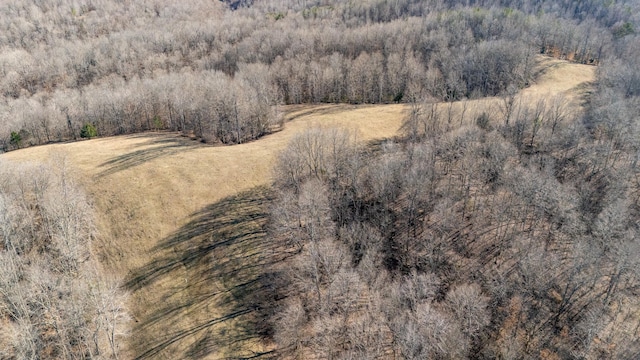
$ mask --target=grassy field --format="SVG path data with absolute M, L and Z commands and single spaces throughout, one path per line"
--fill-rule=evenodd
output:
M 268 274 L 271 264 L 281 260 L 281 253 L 269 243 L 264 231 L 273 165 L 279 152 L 295 134 L 311 126 L 338 126 L 356 130 L 362 142 L 396 136 L 408 108 L 404 105 L 312 105 L 284 107 L 286 122 L 283 129 L 254 142 L 232 146 L 209 146 L 173 133 L 152 133 L 106 138 L 29 148 L 0 155 L 4 159 L 19 162 L 46 162 L 53 154 L 65 156 L 92 199 L 98 214 L 99 236 L 92 248 L 106 271 L 122 279 L 131 292 L 130 311 L 134 319 L 127 357 L 138 358 L 222 358 L 230 356 L 251 356 L 271 349 L 256 336 L 256 319 L 253 301 L 269 285 Z M 594 79 L 595 67 L 539 58 L 537 81 L 522 92 L 523 100 L 534 101 L 543 96 L 565 93 L 577 101 Z M 451 113 L 456 123 L 470 123 L 479 112 L 496 113 L 499 99 L 468 100 L 462 119 L 462 103 L 451 104 Z M 449 105 L 440 105 L 441 110 L 448 111 Z

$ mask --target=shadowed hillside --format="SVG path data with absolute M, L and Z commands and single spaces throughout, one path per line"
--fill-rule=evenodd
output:
M 139 314 L 139 321 L 132 331 L 141 335 L 135 338 L 133 346 L 138 350 L 137 359 L 167 358 L 203 358 L 212 353 L 235 357 L 250 357 L 271 352 L 262 342 L 270 332 L 266 320 L 277 297 L 276 285 L 271 276 L 274 264 L 283 260 L 288 255 L 281 247 L 266 236 L 267 207 L 270 201 L 269 189 L 261 187 L 235 195 L 208 206 L 191 216 L 191 220 L 169 237 L 160 241 L 154 249 L 155 254 L 151 260 L 140 268 L 132 270 L 124 286 L 134 293 L 152 284 L 167 284 L 146 301 L 159 304 Z

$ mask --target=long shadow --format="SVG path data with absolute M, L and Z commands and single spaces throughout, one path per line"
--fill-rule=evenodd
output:
M 560 63 L 551 62 L 547 63 L 541 65 L 543 66 L 539 66 L 533 75 L 533 79 L 537 79 L 541 76 L 545 74 L 562 65 L 564 63 Z
M 208 206 L 193 215 L 191 221 L 175 233 L 162 241 L 154 250 L 157 255 L 150 262 L 131 273 L 124 286 L 131 291 L 143 291 L 151 288 L 158 303 L 150 304 L 151 309 L 140 316 L 131 336 L 136 359 L 166 358 L 177 359 L 183 358 L 198 359 L 215 352 L 228 358 L 246 358 L 267 357 L 272 354 L 269 349 L 255 346 L 269 336 L 271 331 L 267 319 L 272 313 L 275 305 L 280 298 L 279 275 L 274 266 L 290 255 L 285 248 L 267 236 L 268 206 L 272 198 L 269 190 L 264 187 L 259 187 Z
M 103 170 L 96 176 L 103 177 L 134 167 L 141 165 L 149 161 L 168 156 L 203 146 L 205 146 L 193 140 L 187 138 L 162 134 L 157 135 L 149 134 L 143 134 L 135 137 L 141 137 L 148 138 L 148 141 L 134 145 L 132 151 L 122 155 L 117 156 L 99 165 Z M 133 150 L 133 149 L 144 147 L 143 149 Z
M 288 122 L 304 117 L 313 115 L 317 116 L 334 114 L 343 112 L 346 110 L 354 110 L 367 105 L 358 105 L 360 106 L 349 104 L 321 104 L 316 106 L 312 106 L 307 109 L 301 110 L 293 110 L 291 115 L 288 114 L 286 118 Z

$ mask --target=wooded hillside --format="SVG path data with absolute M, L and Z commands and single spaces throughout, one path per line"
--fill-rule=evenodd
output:
M 640 356 L 639 239 L 640 82 L 638 1 L 448 1 L 444 0 L 290 1 L 32 1 L 3 1 L 0 8 L 0 151 L 11 151 L 0 160 L 0 358 L 167 358 L 492 359 L 630 359 Z M 98 136 L 99 140 L 23 148 Z M 47 165 L 18 164 L 43 160 Z M 103 138 L 149 131 L 155 133 Z
M 184 1 L 179 3 L 162 1 L 66 1 L 49 2 L 12 0 L 0 5 L 3 33 L 0 39 L 1 58 L 0 147 L 5 151 L 26 146 L 94 136 L 82 128 L 91 127 L 102 136 L 166 129 L 192 134 L 208 142 L 237 143 L 255 139 L 279 126 L 281 117 L 276 105 L 327 102 L 370 103 L 409 102 L 428 97 L 440 102 L 504 94 L 527 85 L 532 78 L 533 55 L 542 53 L 585 63 L 598 63 L 617 52 L 624 52 L 635 30 L 634 2 L 516 2 L 494 1 L 473 2 L 408 0 L 343 2 L 321 1 L 280 1 L 232 2 L 230 8 L 217 1 Z

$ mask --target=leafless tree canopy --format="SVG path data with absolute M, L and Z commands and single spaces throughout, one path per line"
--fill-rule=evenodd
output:
M 268 0 L 186 1 L 7 0 L 0 3 L 0 151 L 90 136 L 89 125 L 101 136 L 164 130 L 178 131 L 206 142 L 232 144 L 254 140 L 283 125 L 279 105 L 310 103 L 407 103 L 409 111 L 400 137 L 375 144 L 359 144 L 356 134 L 338 129 L 313 128 L 295 137 L 277 160 L 268 236 L 286 253 L 272 278 L 278 281 L 276 300 L 256 307 L 272 315 L 263 328 L 277 356 L 288 358 L 375 359 L 495 359 L 628 359 L 640 357 L 639 329 L 640 251 L 640 103 L 639 46 L 640 4 L 637 0 L 608 1 L 532 0 Z M 125 294 L 103 273 L 90 248 L 96 234 L 90 203 L 73 181 L 62 161 L 40 168 L 0 163 L 0 359 L 119 358 L 127 326 Z M 536 53 L 598 66 L 596 85 L 580 101 L 584 112 L 575 112 L 563 95 L 528 103 L 518 95 L 535 77 L 533 64 Z M 453 103 L 486 96 L 498 96 L 496 108 L 481 114 L 470 124 L 453 116 Z
M 103 136 L 154 130 L 182 131 L 208 142 L 239 143 L 257 138 L 279 126 L 281 119 L 276 105 L 325 102 L 378 103 L 409 101 L 426 96 L 447 101 L 489 95 L 499 95 L 527 85 L 532 78 L 533 54 L 541 53 L 588 63 L 599 63 L 611 54 L 628 49 L 635 32 L 635 0 L 604 3 L 597 1 L 544 1 L 370 0 L 353 3 L 338 1 L 175 1 L 157 0 L 135 1 L 62 1 L 12 0 L 0 3 L 0 117 L 0 148 L 5 151 L 20 147 L 79 138 L 84 125 L 90 124 Z M 627 94 L 638 94 L 637 75 L 630 74 L 634 65 L 616 66 Z
M 603 67 L 599 72 L 595 92 L 588 97 L 585 113 L 577 113 L 564 96 L 548 97 L 532 103 L 506 98 L 500 110 L 471 125 L 447 125 L 447 112 L 434 107 L 431 102 L 412 104 L 405 121 L 403 137 L 362 147 L 348 134 L 335 129 L 311 129 L 292 140 L 278 160 L 275 185 L 278 195 L 271 212 L 271 235 L 298 254 L 281 266 L 285 297 L 272 323 L 278 354 L 288 358 L 467 358 L 478 359 L 509 358 L 634 358 L 640 355 L 638 308 L 640 231 L 639 223 L 638 98 L 619 76 L 630 76 L 623 65 L 621 72 Z M 332 158 L 336 144 L 340 144 L 340 158 Z
M 122 293 L 117 283 L 103 274 L 97 261 L 91 253 L 91 241 L 96 235 L 92 210 L 86 197 L 73 182 L 63 159 L 50 166 L 21 166 L 2 161 L 0 167 L 0 279 L 0 357 L 8 359 L 43 359 L 47 358 L 88 359 L 118 358 L 122 347 L 122 339 L 127 333 L 126 294 Z

